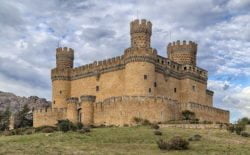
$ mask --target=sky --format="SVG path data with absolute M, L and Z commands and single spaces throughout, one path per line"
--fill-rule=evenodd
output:
M 130 47 L 129 24 L 132 20 L 137 18 L 150 20 L 153 24 L 153 30 L 151 46 L 157 49 L 159 55 L 166 57 L 166 47 L 169 42 L 180 40 L 195 41 L 198 45 L 198 66 L 207 70 L 209 74 L 208 83 L 208 88 L 214 91 L 214 106 L 231 111 L 231 123 L 242 117 L 250 117 L 250 0 L 156 0 L 57 0 L 0 0 L 0 90 L 14 93 L 20 96 L 29 96 L 34 95 L 51 99 L 51 89 L 50 70 L 55 67 L 55 49 L 59 46 L 66 46 L 75 49 L 75 66 L 79 66 L 97 60 L 101 60 L 123 54 L 125 48 Z

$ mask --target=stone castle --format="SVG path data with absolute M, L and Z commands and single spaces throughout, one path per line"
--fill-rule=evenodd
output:
M 123 55 L 105 60 L 101 61 L 94 61 L 93 63 L 73 68 L 74 52 L 71 48 L 57 48 L 56 53 L 56 68 L 52 69 L 51 73 L 52 85 L 52 107 L 45 109 L 38 109 L 34 111 L 33 115 L 35 127 L 46 125 L 55 125 L 58 120 L 68 119 L 74 123 L 80 122 L 86 125 L 116 125 L 120 126 L 125 124 L 132 125 L 134 117 L 147 119 L 151 122 L 166 122 L 172 120 L 178 120 L 182 118 L 181 111 L 188 110 L 194 112 L 196 117 L 201 121 L 205 121 L 229 123 L 229 111 L 227 111 L 213 107 L 213 91 L 207 89 L 207 71 L 196 66 L 197 44 L 191 41 L 187 42 L 176 41 L 167 45 L 167 58 L 158 55 L 157 50 L 151 47 L 152 22 L 144 20 L 135 20 L 130 23 L 131 46 L 124 51 Z

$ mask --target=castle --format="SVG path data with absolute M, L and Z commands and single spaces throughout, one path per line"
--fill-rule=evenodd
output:
M 167 58 L 158 55 L 156 49 L 151 48 L 152 22 L 144 20 L 135 20 L 130 23 L 131 46 L 124 51 L 123 55 L 105 60 L 96 62 L 78 67 L 73 68 L 74 52 L 71 48 L 57 48 L 56 53 L 56 68 L 52 69 L 51 73 L 52 85 L 52 107 L 45 109 L 38 109 L 33 112 L 34 123 L 34 127 L 45 125 L 55 125 L 58 120 L 68 119 L 74 123 L 80 122 L 86 125 L 116 125 L 120 126 L 125 124 L 132 125 L 134 117 L 147 119 L 151 122 L 166 122 L 172 120 L 178 120 L 182 118 L 181 111 L 188 110 L 194 112 L 196 117 L 201 121 L 205 121 L 229 123 L 229 111 L 227 111 L 213 107 L 213 91 L 207 89 L 207 80 L 208 78 L 207 71 L 196 66 L 197 44 L 191 41 L 187 42 L 176 41 L 167 45 Z

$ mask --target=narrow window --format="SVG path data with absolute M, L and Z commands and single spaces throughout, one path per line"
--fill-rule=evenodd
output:
M 178 92 L 177 91 L 176 87 L 175 89 L 174 87 L 174 93 Z
M 144 80 L 148 79 L 147 78 L 147 75 L 144 75 Z
M 55 104 L 55 101 L 53 101 L 53 104 Z
M 59 93 L 62 94 L 62 91 L 60 89 Z
M 99 91 L 99 86 L 96 86 L 96 91 Z
M 157 83 L 155 81 L 154 83 L 154 87 L 157 87 Z
M 188 68 L 184 67 L 184 71 L 185 70 Z
M 192 90 L 195 91 L 195 86 L 192 86 Z
M 149 88 L 149 93 L 151 93 L 151 88 Z

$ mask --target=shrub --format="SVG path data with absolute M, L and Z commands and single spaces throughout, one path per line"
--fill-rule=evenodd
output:
M 77 131 L 82 134 L 83 134 L 87 132 L 83 129 Z
M 71 122 L 68 120 L 59 120 L 57 125 L 59 130 L 65 132 L 67 132 L 71 130 L 74 131 L 77 129 L 75 125 Z
M 142 122 L 142 125 L 151 125 L 150 121 L 146 119 L 145 118 Z
M 244 137 L 250 137 L 250 133 L 245 131 L 243 131 L 242 133 L 241 131 L 241 136 Z
M 79 130 L 83 128 L 85 126 L 80 122 L 79 121 L 76 125 L 76 128 Z
M 227 125 L 227 130 L 232 133 L 236 130 L 235 129 L 234 125 L 229 125 L 228 127 Z
M 158 142 L 157 140 L 157 143 L 159 148 L 163 150 L 184 150 L 188 149 L 189 142 L 182 138 L 178 136 L 177 136 L 175 137 L 174 137 L 167 142 L 162 140 L 161 138 Z
M 15 134 L 11 131 L 7 130 L 5 131 L 4 131 L 1 133 L 5 136 L 11 136 Z
M 157 135 L 161 136 L 162 134 L 162 132 L 158 130 L 156 130 L 155 129 L 154 134 Z
M 84 130 L 86 132 L 91 132 L 90 128 L 86 127 L 85 127 L 81 130 Z
M 151 128 L 155 129 L 159 129 L 161 127 L 157 124 L 153 124 L 152 123 Z
M 47 128 L 43 128 L 41 131 L 41 132 L 46 133 L 51 133 L 57 130 L 54 130 L 56 129 L 49 127 L 45 127 Z
M 195 113 L 188 110 L 184 110 L 186 111 L 182 111 L 182 114 L 183 120 L 190 120 L 195 119 Z
M 136 124 L 138 124 L 142 122 L 143 120 L 143 119 L 138 117 L 134 117 L 133 120 Z
M 29 135 L 34 133 L 36 131 L 32 128 L 29 128 L 31 129 L 26 129 L 28 130 L 24 131 L 24 134 Z
M 56 131 L 57 131 L 57 127 L 51 126 L 41 126 L 36 128 L 35 127 L 35 132 L 43 132 L 41 131 L 45 128 L 51 128 Z
M 122 125 L 125 127 L 129 127 L 129 125 L 127 124 Z
M 200 141 L 200 140 L 202 136 L 201 136 L 198 134 L 197 134 L 193 136 L 188 139 L 188 141 Z
M 240 135 L 242 131 L 243 131 L 245 130 L 245 126 L 243 125 L 236 124 L 238 125 L 235 126 L 235 130 L 236 134 Z

